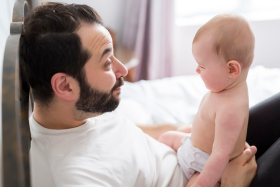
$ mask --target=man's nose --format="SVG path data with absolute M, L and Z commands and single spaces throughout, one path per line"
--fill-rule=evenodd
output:
M 114 69 L 116 76 L 117 79 L 121 77 L 125 77 L 127 75 L 128 71 L 126 67 L 117 59 L 115 59 L 116 63 L 115 61 L 115 71 Z

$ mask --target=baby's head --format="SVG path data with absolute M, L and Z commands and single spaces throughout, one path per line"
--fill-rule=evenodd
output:
M 228 78 L 233 81 L 239 79 L 246 79 L 249 68 L 251 66 L 254 56 L 254 52 L 255 38 L 248 22 L 241 16 L 237 14 L 219 14 L 211 19 L 198 30 L 193 41 L 193 54 L 198 64 L 197 72 L 200 74 L 208 89 L 213 90 L 211 85 L 207 85 L 208 79 L 223 79 Z M 214 85 L 214 91 L 220 91 L 226 88 L 227 86 L 226 82 L 231 82 L 228 80 L 222 81 L 218 81 L 213 80 L 212 82 L 220 85 Z M 205 76 L 202 74 L 207 74 L 208 72 L 209 76 Z

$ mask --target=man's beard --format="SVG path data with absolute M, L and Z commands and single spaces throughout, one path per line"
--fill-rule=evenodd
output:
M 77 101 L 75 105 L 77 110 L 79 110 L 87 113 L 102 114 L 106 112 L 110 112 L 114 110 L 118 107 L 120 100 L 120 99 L 113 96 L 113 93 L 116 89 L 124 84 L 124 82 L 123 77 L 119 78 L 114 86 L 108 94 L 108 92 L 104 92 L 97 89 L 91 87 L 85 78 L 83 81 L 79 81 L 80 83 L 80 97 L 78 101 Z

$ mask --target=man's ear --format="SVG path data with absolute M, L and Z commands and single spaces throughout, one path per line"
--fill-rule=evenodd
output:
M 75 90 L 75 83 L 73 78 L 64 73 L 57 73 L 52 77 L 51 82 L 52 88 L 55 93 L 55 95 L 61 98 L 62 99 L 67 100 L 71 100 L 75 99 L 75 94 L 74 96 Z
M 234 60 L 231 60 L 227 62 L 227 65 L 229 78 L 234 78 L 238 77 L 241 73 L 241 66 L 238 62 Z

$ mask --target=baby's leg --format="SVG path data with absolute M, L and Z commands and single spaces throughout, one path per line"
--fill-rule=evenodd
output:
M 182 124 L 157 124 L 159 125 L 151 124 L 136 124 L 142 131 L 155 139 L 158 139 L 160 135 L 164 133 L 164 132 L 171 131 L 179 131 L 179 129 L 185 128 L 185 129 L 190 131 L 190 127 L 189 127 Z M 188 129 L 186 128 L 188 127 Z
M 174 131 L 170 131 L 163 133 L 158 139 L 158 141 L 167 145 L 173 149 L 177 152 L 178 149 L 182 144 L 181 140 L 186 136 L 187 136 L 187 134 L 182 132 Z
M 186 187 L 190 187 L 195 181 L 199 175 L 200 173 L 201 172 L 196 172 L 190 179 L 186 186 Z M 220 187 L 220 183 L 219 182 L 213 187 Z

